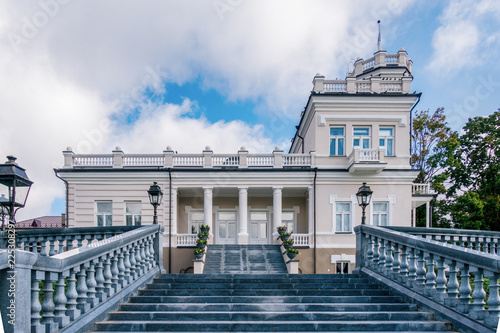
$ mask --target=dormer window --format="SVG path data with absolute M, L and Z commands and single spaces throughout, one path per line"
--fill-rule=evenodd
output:
M 332 126 L 334 127 L 330 127 L 330 156 L 344 156 L 345 154 L 345 128 L 342 126 Z
M 354 127 L 353 130 L 353 146 L 354 148 L 358 148 L 369 149 L 370 147 L 370 127 Z

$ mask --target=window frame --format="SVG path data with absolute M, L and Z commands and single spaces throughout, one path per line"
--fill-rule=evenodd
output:
M 336 261 L 335 264 L 335 274 L 345 274 L 350 274 L 351 272 L 351 262 L 349 261 Z M 345 265 L 347 269 L 347 272 L 345 273 L 344 271 L 344 267 L 342 267 L 342 271 L 340 273 L 338 270 L 337 264 L 338 266 L 339 264 L 343 266 Z
M 379 129 L 379 148 L 383 148 L 385 156 L 389 156 L 391 157 L 396 156 L 395 151 L 395 127 L 393 126 L 380 126 Z M 388 136 L 384 135 L 383 137 L 380 132 L 385 129 L 389 129 L 392 131 L 392 135 Z M 390 147 L 392 150 L 392 154 L 388 154 L 389 146 L 387 143 L 388 139 L 392 140 L 392 145 L 391 143 Z M 380 144 L 381 140 L 385 140 L 383 145 Z
M 354 234 L 354 228 L 356 221 L 356 211 L 355 207 L 357 206 L 357 200 L 356 195 L 352 194 L 349 198 L 339 198 L 335 195 L 330 195 L 330 203 L 332 206 L 332 230 L 331 228 L 333 234 Z M 337 203 L 350 203 L 350 231 L 337 231 Z
M 131 216 L 132 218 L 132 224 L 130 224 L 130 226 L 141 226 L 142 224 L 142 202 L 140 201 L 126 201 L 125 204 L 125 225 L 128 226 L 129 226 L 129 224 L 127 222 L 127 216 Z M 127 213 L 127 206 L 130 204 L 135 204 L 139 205 L 140 210 L 139 214 L 133 213 Z M 135 221 L 135 217 L 138 216 L 139 216 L 139 224 L 136 224 Z
M 99 227 L 102 227 L 113 226 L 113 201 L 111 200 L 97 200 L 99 201 L 95 201 L 95 225 Z M 111 211 L 109 212 L 100 212 L 99 209 L 99 204 L 101 203 L 107 203 L 111 204 Z M 108 219 L 105 217 L 110 216 L 110 219 L 111 223 L 109 226 L 107 223 Z M 102 225 L 99 225 L 99 216 L 102 216 Z
M 204 209 L 189 209 L 188 214 L 188 234 L 192 234 L 197 235 L 200 231 L 199 225 L 200 227 L 200 225 L 205 223 L 204 216 Z M 193 219 L 193 213 L 202 213 L 203 215 L 203 219 L 199 220 L 198 219 L 194 220 Z M 198 229 L 193 232 L 193 221 L 196 226 L 197 224 Z
M 372 131 L 371 126 L 353 126 L 352 129 L 352 144 L 354 150 L 356 148 L 361 149 L 370 149 L 372 146 Z M 368 134 L 366 135 L 356 135 L 355 133 L 356 129 L 368 129 Z M 364 140 L 367 139 L 368 141 L 368 147 L 364 147 Z M 360 145 L 356 145 L 354 144 L 355 140 L 360 140 Z
M 333 125 L 329 127 L 329 156 L 346 156 L 346 144 L 345 146 L 346 138 L 346 127 L 343 125 Z M 332 135 L 331 133 L 332 129 L 342 129 L 343 134 L 341 135 Z M 342 140 L 342 154 L 339 153 L 339 140 Z M 334 142 L 335 154 L 332 154 L 332 141 Z

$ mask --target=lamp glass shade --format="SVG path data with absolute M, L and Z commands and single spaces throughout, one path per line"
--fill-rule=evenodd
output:
M 365 207 L 369 205 L 372 195 L 373 191 L 371 191 L 370 187 L 365 184 L 367 183 L 363 183 L 363 184 L 359 189 L 356 195 L 358 201 L 358 205 L 363 206 Z
M 155 183 L 149 187 L 148 193 L 150 201 L 150 202 L 153 206 L 157 206 L 160 205 L 162 199 L 163 193 L 159 185 L 157 185 L 157 182 L 153 182 Z
M 0 204 L 4 207 L 24 207 L 32 184 L 33 183 L 28 177 L 24 169 L 18 166 L 15 162 L 16 158 L 12 156 L 7 156 L 8 160 L 5 164 L 0 164 Z

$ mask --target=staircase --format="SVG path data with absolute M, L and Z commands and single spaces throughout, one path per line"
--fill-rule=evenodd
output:
M 417 311 L 415 305 L 404 303 L 402 297 L 392 295 L 389 289 L 358 275 L 322 275 L 254 274 L 225 274 L 179 275 L 171 274 L 157 278 L 137 295 L 130 298 L 129 302 L 121 305 L 118 311 L 109 313 L 108 320 L 94 325 L 97 332 L 299 332 L 441 332 L 450 330 L 450 325 L 443 322 L 435 321 L 431 313 Z
M 283 274 L 287 273 L 286 268 L 279 245 L 208 245 L 204 273 L 209 274 L 221 273 L 234 274 L 242 273 L 249 274 Z

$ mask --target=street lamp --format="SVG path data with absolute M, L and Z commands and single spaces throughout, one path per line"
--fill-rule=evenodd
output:
M 161 203 L 162 198 L 163 194 L 160 187 L 157 183 L 158 182 L 154 182 L 150 187 L 148 191 L 150 202 L 153 206 L 154 208 L 154 213 L 153 224 L 158 224 L 157 217 L 157 208 Z
M 365 210 L 368 205 L 369 205 L 372 195 L 373 191 L 371 191 L 370 187 L 365 184 L 367 183 L 363 183 L 363 184 L 359 189 L 356 195 L 357 196 L 358 204 L 362 209 L 362 223 L 364 226 L 366 217 L 365 216 Z
M 18 166 L 16 162 L 16 158 L 12 156 L 7 156 L 8 161 L 4 164 L 0 164 L 0 204 L 2 215 L 8 215 L 9 219 L 9 224 L 15 223 L 15 215 L 18 209 L 24 207 L 32 184 L 33 183 L 28 177 L 24 169 Z M 2 221 L 2 230 L 5 230 L 5 226 Z

